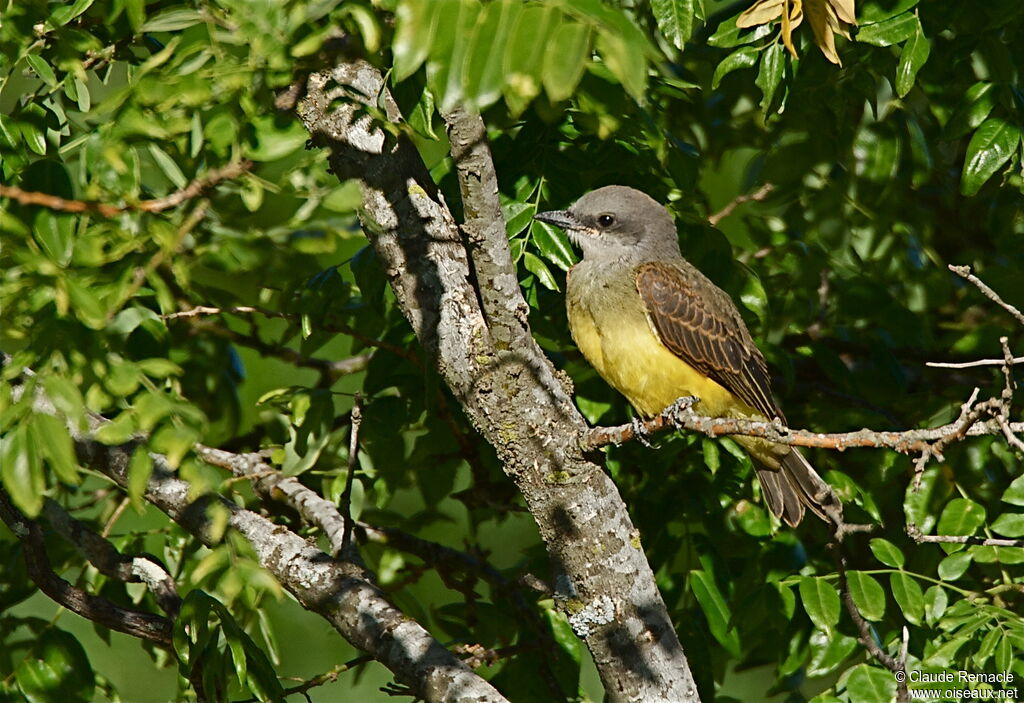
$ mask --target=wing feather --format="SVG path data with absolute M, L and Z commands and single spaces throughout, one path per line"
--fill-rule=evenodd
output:
M 785 419 L 771 395 L 770 379 L 763 356 L 754 343 L 738 311 L 728 295 L 692 266 L 660 261 L 642 263 L 636 270 L 636 284 L 655 332 L 664 345 L 677 356 L 737 396 L 746 404 L 770 418 Z

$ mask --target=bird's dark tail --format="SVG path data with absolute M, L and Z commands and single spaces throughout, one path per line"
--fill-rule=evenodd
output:
M 842 522 L 842 505 L 830 487 L 817 473 L 798 450 L 792 449 L 779 460 L 779 468 L 775 469 L 755 463 L 766 503 L 771 511 L 791 526 L 796 526 L 802 519 L 805 506 L 824 521 L 838 524 Z

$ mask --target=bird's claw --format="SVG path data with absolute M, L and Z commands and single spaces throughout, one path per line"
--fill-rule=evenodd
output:
M 632 426 L 634 437 L 643 445 L 648 448 L 655 448 L 648 439 L 650 433 L 642 419 L 638 417 L 634 417 L 632 420 Z
M 691 395 L 680 397 L 663 411 L 664 415 L 677 426 L 681 424 L 681 419 L 684 414 L 691 411 L 693 406 L 700 401 L 699 397 Z

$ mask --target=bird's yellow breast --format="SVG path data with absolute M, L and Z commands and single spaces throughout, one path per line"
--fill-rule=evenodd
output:
M 714 416 L 727 415 L 739 402 L 729 391 L 694 368 L 667 349 L 656 336 L 649 322 L 631 272 L 625 271 L 620 276 L 610 277 L 593 275 L 578 267 L 571 272 L 567 295 L 567 311 L 572 337 L 587 360 L 609 384 L 625 396 L 643 416 L 654 416 L 680 397 L 690 395 L 698 396 L 701 401 L 696 410 Z

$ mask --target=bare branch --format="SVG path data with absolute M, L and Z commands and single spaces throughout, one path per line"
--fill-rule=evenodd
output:
M 153 594 L 159 606 L 172 618 L 177 616 L 181 603 L 174 580 L 160 561 L 152 555 L 127 556 L 122 554 L 107 540 L 70 515 L 54 500 L 47 498 L 43 506 L 43 514 L 56 532 L 73 545 L 100 572 L 112 578 L 126 582 L 143 582 Z
M 216 545 L 223 532 L 211 511 L 228 515 L 227 524 L 250 542 L 259 561 L 306 609 L 321 615 L 354 646 L 370 654 L 427 701 L 442 703 L 507 703 L 507 699 L 465 665 L 418 624 L 389 603 L 360 564 L 338 561 L 307 543 L 302 537 L 220 496 L 209 494 L 195 498 L 191 484 L 176 477 L 164 456 L 152 453 L 154 468 L 145 493 L 145 498 L 207 546 Z M 112 478 L 122 489 L 128 489 L 130 457 L 141 446 L 137 440 L 121 446 L 107 446 L 95 440 L 92 433 L 108 420 L 90 413 L 88 432 L 73 423 L 67 423 L 80 462 Z M 45 560 L 45 551 L 33 556 L 44 568 L 29 561 L 30 574 L 44 592 L 73 609 L 96 611 L 95 597 L 81 598 L 82 594 L 55 576 Z M 86 616 L 120 631 L 139 614 L 121 608 L 115 617 L 94 613 Z M 257 467 L 263 462 L 259 454 L 239 455 L 198 447 L 200 457 L 235 461 L 246 460 Z M 33 411 L 55 415 L 59 414 L 40 388 L 34 397 Z M 21 520 L 15 519 L 16 534 L 32 536 Z M 150 625 L 152 639 L 164 631 L 158 626 Z M 142 613 L 160 625 L 167 619 Z M 143 636 L 141 625 L 135 624 L 135 636 Z M 166 625 L 166 640 L 170 643 L 170 625 Z
M 245 334 L 222 325 L 203 322 L 195 324 L 195 329 L 207 332 L 256 351 L 262 356 L 277 358 L 299 367 L 313 369 L 327 377 L 330 381 L 365 370 L 375 352 L 371 351 L 341 360 L 329 360 L 306 356 L 289 347 L 265 342 L 256 335 Z
M 780 423 L 732 418 L 719 418 L 704 416 L 688 411 L 675 416 L 667 412 L 640 422 L 641 428 L 650 435 L 673 427 L 703 433 L 709 436 L 737 435 L 763 438 L 775 443 L 796 446 L 830 449 L 841 451 L 851 448 L 889 448 L 905 454 L 926 451 L 929 443 L 953 437 L 993 435 L 1002 432 L 994 419 L 976 423 L 963 430 L 960 421 L 934 428 L 900 431 L 882 431 L 866 429 L 851 432 L 826 434 L 790 428 Z M 581 445 L 586 451 L 613 444 L 620 444 L 634 439 L 636 435 L 634 423 L 617 426 L 592 428 L 581 437 Z M 1011 432 L 1024 432 L 1024 421 L 1007 424 Z
M 350 414 L 349 452 L 345 487 L 340 500 L 341 512 L 344 522 L 343 533 L 341 541 L 340 554 L 345 555 L 349 550 L 353 525 L 353 520 L 351 514 L 351 500 L 355 474 L 359 465 L 358 457 L 359 447 L 359 432 L 362 420 L 362 398 L 360 394 L 356 394 L 353 407 Z
M 110 629 L 152 642 L 167 648 L 171 645 L 172 620 L 155 614 L 122 607 L 104 598 L 92 595 L 74 586 L 58 576 L 54 571 L 47 555 L 42 531 L 38 523 L 27 518 L 11 504 L 5 491 L 0 490 L 0 518 L 11 530 L 20 541 L 24 550 L 24 558 L 29 576 L 44 594 L 70 611 Z
M 250 316 L 256 314 L 266 317 L 284 319 L 296 323 L 300 322 L 301 316 L 297 314 L 271 310 L 262 307 L 246 306 L 225 307 L 197 306 L 187 310 L 162 315 L 161 318 L 168 321 L 172 320 L 197 318 L 202 316 L 230 314 L 242 316 Z M 395 355 L 408 360 L 416 366 L 421 366 L 419 359 L 410 350 L 365 335 L 352 327 L 335 322 L 323 323 L 316 325 L 319 330 L 350 336 L 366 346 L 383 349 Z
M 775 188 L 774 184 L 770 183 L 765 183 L 759 189 L 752 193 L 748 194 L 741 194 L 737 196 L 720 210 L 708 217 L 708 222 L 712 227 L 716 227 L 720 221 L 732 214 L 736 207 L 744 203 L 754 201 L 763 201 Z
M 948 266 L 949 270 L 973 284 L 987 297 L 1015 317 L 1024 326 L 1024 314 L 1014 306 L 1007 303 L 991 288 L 972 273 L 969 266 L 959 266 L 950 264 Z
M 985 359 L 967 362 L 925 362 L 928 367 L 959 369 L 988 366 L 1002 366 L 1008 363 L 1011 365 L 1024 364 L 1024 357 L 1015 357 L 1008 360 L 1004 359 Z
M 68 199 L 46 193 L 27 191 L 15 186 L 0 185 L 0 197 L 8 197 L 24 205 L 37 205 L 61 212 L 74 213 L 93 213 L 110 218 L 126 212 L 158 212 L 178 206 L 187 200 L 195 198 L 220 182 L 235 179 L 252 168 L 253 162 L 249 160 L 242 160 L 211 171 L 189 183 L 183 188 L 162 198 L 141 201 L 133 204 L 117 205 L 106 203 Z
M 957 544 L 1008 547 L 1024 547 L 1024 540 L 993 538 L 987 538 L 970 535 L 924 535 L 914 523 L 906 525 L 906 532 L 916 543 L 934 543 Z
M 854 601 L 848 585 L 846 566 L 846 561 L 841 544 L 835 542 L 830 546 L 834 551 L 835 561 L 838 575 L 840 595 L 846 610 L 858 631 L 858 640 L 877 661 L 893 673 L 902 675 L 896 677 L 898 689 L 897 694 L 897 702 L 904 703 L 909 700 L 906 683 L 906 663 L 905 656 L 896 659 L 883 650 L 878 644 L 872 632 L 871 626 L 861 614 Z

